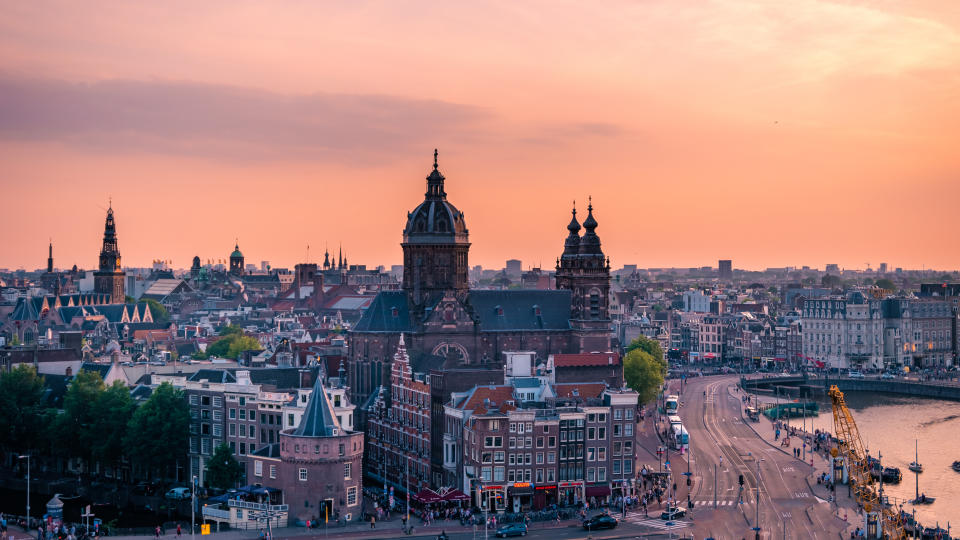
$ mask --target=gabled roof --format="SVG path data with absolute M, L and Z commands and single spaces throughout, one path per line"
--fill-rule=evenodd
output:
M 561 383 L 553 385 L 557 398 L 570 398 L 574 397 L 585 398 L 599 398 L 607 387 L 605 383 Z
M 236 383 L 236 378 L 230 371 L 217 369 L 199 369 L 188 378 L 189 381 L 196 382 L 203 380 L 220 383 Z
M 81 366 L 81 370 L 89 372 L 94 372 L 100 375 L 101 379 L 105 380 L 112 367 L 112 364 L 102 364 L 90 362 L 84 362 Z
M 532 330 L 568 330 L 571 310 L 571 291 L 565 290 L 471 290 L 468 297 L 468 303 L 471 307 L 474 315 L 479 321 L 481 331 Z
M 36 307 L 35 299 L 29 298 L 20 298 L 10 317 L 13 321 L 34 321 L 39 319 L 39 312 Z
M 463 410 L 475 410 L 482 409 L 485 413 L 487 407 L 499 407 L 507 401 L 513 399 L 513 387 L 508 385 L 500 385 L 496 386 L 476 386 L 456 407 Z
M 329 437 L 342 434 L 342 428 L 333 412 L 333 408 L 327 396 L 320 377 L 318 376 L 299 426 L 293 432 L 293 436 L 308 437 Z

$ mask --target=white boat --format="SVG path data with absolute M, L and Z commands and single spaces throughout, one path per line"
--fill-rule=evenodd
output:
M 923 472 L 923 465 L 915 461 L 909 464 L 908 467 L 909 470 L 916 473 L 920 473 Z

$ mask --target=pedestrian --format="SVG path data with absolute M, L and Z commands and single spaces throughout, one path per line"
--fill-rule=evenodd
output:
M 159 540 L 161 529 L 159 525 L 158 524 L 155 528 L 155 538 Z
M 179 523 L 177 524 L 176 535 L 178 538 L 181 537 L 181 533 L 182 533 L 181 529 L 181 525 Z
M 375 529 L 376 516 L 371 516 L 370 521 L 370 523 L 371 529 Z

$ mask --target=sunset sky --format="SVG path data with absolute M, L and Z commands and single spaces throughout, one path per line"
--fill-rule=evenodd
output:
M 124 265 L 146 266 L 159 257 L 186 268 L 195 254 L 205 260 L 226 258 L 238 237 L 247 262 L 291 266 L 308 258 L 321 263 L 324 245 L 334 251 L 341 242 L 351 264 L 398 264 L 405 215 L 421 201 L 436 146 L 450 201 L 464 212 L 472 243 L 469 262 L 499 269 L 509 257 L 549 267 L 562 250 L 572 200 L 583 210 L 592 194 L 600 237 L 614 267 L 715 266 L 718 258 L 732 258 L 736 268 L 838 264 L 851 269 L 879 265 L 952 269 L 960 265 L 960 3 L 955 0 L 789 0 L 650 0 L 590 2 L 256 2 L 206 0 L 202 2 L 4 2 L 0 7 L 0 179 L 2 190 L 0 267 L 34 269 L 45 265 L 48 238 L 53 238 L 57 267 L 95 267 L 108 198 L 112 196 Z

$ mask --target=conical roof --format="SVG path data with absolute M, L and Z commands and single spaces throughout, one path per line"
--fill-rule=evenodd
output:
M 318 376 L 304 414 L 299 425 L 292 434 L 296 436 L 309 437 L 328 437 L 342 434 L 342 429 L 338 421 L 328 397 L 322 384 L 322 378 Z

